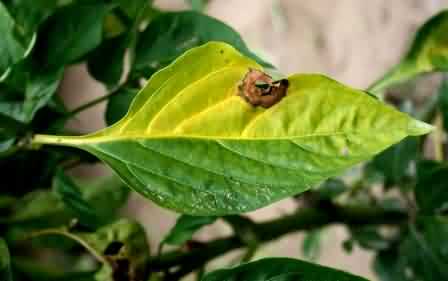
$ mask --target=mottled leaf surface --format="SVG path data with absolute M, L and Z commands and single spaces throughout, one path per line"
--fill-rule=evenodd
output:
M 325 179 L 339 174 L 349 167 L 369 158 L 409 135 L 418 135 L 428 133 L 432 127 L 386 105 L 364 92 L 347 87 L 322 75 L 308 74 L 298 74 L 290 76 L 286 97 L 270 108 L 254 107 L 238 94 L 238 86 L 250 68 L 262 69 L 257 63 L 239 53 L 232 47 L 224 43 L 211 42 L 187 52 L 173 63 L 154 75 L 135 98 L 126 116 L 110 127 L 93 134 L 81 137 L 36 136 L 33 142 L 73 146 L 89 151 L 111 166 L 129 186 L 162 206 L 193 215 L 219 215 L 245 212 L 259 208 L 289 196 L 303 192 Z
M 436 71 L 448 71 L 448 9 L 434 16 L 425 23 L 417 32 L 409 51 L 398 64 L 391 69 L 385 76 L 373 84 L 368 90 L 374 93 L 379 92 L 391 86 L 408 80 L 420 74 Z
M 366 279 L 334 269 L 294 259 L 282 258 L 268 258 L 249 263 L 230 269 L 218 270 L 207 275 L 201 281 L 237 281 L 241 280 L 262 281 L 333 281 L 367 281 Z

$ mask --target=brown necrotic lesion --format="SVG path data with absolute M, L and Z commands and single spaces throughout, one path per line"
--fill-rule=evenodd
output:
M 249 69 L 239 86 L 239 90 L 238 94 L 246 100 L 250 104 L 254 106 L 260 106 L 264 108 L 268 108 L 274 105 L 280 101 L 287 94 L 287 90 L 289 85 L 289 80 L 285 79 L 274 81 L 271 76 L 259 70 L 253 69 Z

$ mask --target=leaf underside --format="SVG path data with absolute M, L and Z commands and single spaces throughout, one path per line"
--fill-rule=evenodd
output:
M 222 215 L 250 211 L 306 190 L 325 179 L 340 173 L 349 167 L 369 158 L 409 135 L 418 135 L 430 132 L 431 126 L 416 120 L 382 103 L 363 92 L 349 88 L 322 75 L 304 74 L 290 76 L 287 94 L 280 102 L 267 109 L 251 106 L 238 93 L 238 86 L 249 69 L 262 69 L 257 63 L 239 53 L 232 47 L 223 43 L 211 42 L 188 51 L 167 67 L 153 75 L 147 84 L 136 96 L 126 116 L 114 125 L 96 133 L 80 137 L 36 136 L 33 142 L 73 146 L 89 151 L 112 167 L 121 178 L 132 188 L 162 206 L 184 213 L 195 215 Z

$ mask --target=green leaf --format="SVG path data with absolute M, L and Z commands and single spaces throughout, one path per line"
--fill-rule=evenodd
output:
M 66 64 L 73 63 L 79 60 L 88 53 L 100 45 L 102 38 L 103 23 L 105 16 L 109 13 L 113 6 L 108 4 L 96 3 L 75 3 L 61 8 L 57 11 L 48 19 L 37 43 L 39 52 L 38 58 L 46 67 L 51 69 Z
M 442 81 L 442 84 L 439 90 L 439 108 L 442 114 L 443 120 L 444 129 L 448 132 L 448 75 L 445 75 Z
M 406 265 L 407 270 L 414 276 L 415 280 L 435 281 L 444 280 L 448 280 L 448 251 L 446 250 L 448 246 L 446 238 L 448 235 L 448 219 L 443 217 L 424 217 L 420 218 L 418 227 L 411 225 L 409 235 L 402 244 L 400 248 L 400 262 Z
M 173 245 L 177 245 L 179 246 L 192 239 L 193 234 L 201 228 L 207 225 L 213 224 L 216 221 L 217 217 L 203 216 L 195 216 L 183 215 L 178 218 L 174 227 L 170 231 L 166 237 L 164 238 L 162 243 Z
M 95 213 L 102 218 L 102 220 L 110 221 L 116 219 L 119 209 L 123 207 L 127 201 L 130 189 L 117 177 L 115 176 L 109 176 L 105 177 L 99 178 L 94 181 L 91 180 L 87 181 L 77 181 L 77 185 L 80 187 L 84 200 L 90 205 L 95 207 Z
M 139 90 L 136 89 L 128 88 L 124 88 L 120 90 L 115 94 L 111 96 L 108 100 L 105 116 L 106 122 L 107 125 L 111 125 L 115 123 L 125 116 L 133 99 L 134 99 Z
M 415 187 L 415 195 L 420 211 L 424 214 L 432 214 L 441 211 L 448 210 L 448 194 L 447 190 L 448 186 L 448 165 L 430 160 L 419 161 L 417 165 L 417 183 Z
M 71 217 L 70 213 L 65 208 L 63 203 L 51 192 L 40 190 L 36 190 L 26 195 L 14 204 L 10 215 L 5 221 L 10 224 L 18 224 L 42 228 L 58 226 L 68 222 Z
M 352 234 L 352 239 L 356 241 L 359 245 L 365 249 L 370 250 L 377 250 L 375 251 L 383 250 L 388 248 L 390 243 L 379 231 L 376 227 L 365 226 L 367 227 L 354 227 L 350 228 L 351 236 Z
M 204 11 L 205 7 L 206 8 L 208 0 L 188 0 L 187 2 L 189 3 L 192 9 L 192 10 L 200 12 Z
M 445 35 L 448 33 L 448 10 L 445 10 L 432 17 L 418 30 L 409 51 L 399 63 L 395 66 L 382 78 L 377 81 L 369 88 L 369 92 L 376 93 L 380 92 L 396 84 L 404 82 L 413 78 L 420 74 L 437 71 L 448 71 L 448 36 Z
M 321 229 L 317 229 L 311 231 L 307 233 L 303 241 L 302 246 L 302 250 L 303 254 L 308 260 L 312 261 L 316 261 L 319 257 L 321 250 L 321 240 L 323 232 L 323 230 Z
M 376 154 L 407 136 L 424 134 L 432 130 L 431 126 L 416 120 L 384 104 L 361 91 L 352 89 L 321 75 L 307 74 L 292 75 L 288 79 L 290 84 L 286 97 L 270 108 L 254 107 L 239 95 L 238 87 L 250 68 L 261 68 L 255 62 L 243 56 L 228 44 L 212 42 L 187 52 L 168 67 L 155 74 L 135 98 L 126 116 L 113 126 L 93 134 L 81 137 L 36 135 L 33 141 L 37 144 L 42 143 L 73 146 L 89 151 L 109 165 L 130 187 L 159 204 L 186 214 L 211 216 L 244 212 L 256 209 L 292 195 L 297 194 L 330 177 L 340 174 L 346 169 Z
M 345 272 L 330 268 L 294 259 L 284 258 L 266 258 L 229 269 L 217 270 L 205 276 L 201 281 L 236 281 L 240 280 L 263 281 L 297 281 L 301 280 L 306 281 L 328 281 L 332 280 L 343 281 L 366 281 L 366 279 Z
M 149 1 L 143 1 L 133 1 L 132 5 L 127 4 L 122 8 L 127 7 L 127 11 L 132 18 L 131 25 L 129 31 L 125 34 L 103 41 L 100 47 L 96 49 L 88 61 L 88 69 L 90 73 L 95 79 L 104 83 L 111 88 L 118 85 L 123 75 L 126 51 L 129 50 L 131 64 L 134 56 L 136 42 L 142 15 L 147 7 Z M 122 1 L 120 5 L 124 5 Z
M 11 281 L 13 280 L 12 276 L 10 260 L 10 256 L 9 253 L 8 248 L 5 242 L 1 237 L 0 239 L 0 280 L 5 281 Z
M 403 264 L 401 263 L 400 258 L 399 252 L 397 248 L 391 248 L 391 249 L 380 251 L 376 254 L 373 265 L 373 269 L 374 269 L 377 275 L 379 280 L 384 281 L 410 281 L 405 277 L 404 268 Z
M 342 194 L 346 191 L 348 190 L 348 188 L 344 182 L 340 179 L 336 178 L 330 178 L 324 182 L 315 190 L 319 195 L 320 198 L 325 199 L 333 199 Z
M 136 49 L 135 65 L 133 70 L 148 76 L 170 63 L 180 55 L 187 50 L 201 45 L 210 41 L 220 41 L 225 42 L 231 45 L 247 56 L 258 61 L 262 66 L 272 67 L 270 64 L 260 59 L 249 50 L 238 33 L 224 23 L 201 13 L 190 11 L 184 11 L 182 12 L 165 13 L 152 21 L 140 36 Z
M 33 119 L 36 112 L 48 104 L 53 96 L 55 94 L 63 75 L 63 67 L 58 69 L 49 71 L 36 70 L 36 69 L 31 72 L 30 77 L 26 84 L 25 99 L 23 105 L 23 117 L 25 122 L 29 122 Z
M 62 235 L 77 242 L 92 254 L 96 259 L 102 263 L 102 267 L 95 275 L 95 280 L 101 281 L 126 280 L 143 280 L 147 274 L 149 257 L 149 246 L 146 240 L 146 235 L 144 229 L 137 223 L 126 219 L 122 219 L 110 224 L 102 227 L 95 232 L 72 232 L 64 228 L 44 230 L 34 233 L 35 236 L 44 235 Z
M 409 168 L 411 163 L 416 160 L 418 148 L 418 138 L 414 137 L 409 137 L 387 149 L 375 157 L 369 164 L 368 169 L 373 169 L 373 171 L 380 173 L 384 177 L 385 185 L 388 186 L 401 183 L 405 177 L 409 174 Z
M 120 36 L 104 40 L 98 48 L 93 52 L 88 61 L 88 71 L 94 78 L 110 87 L 112 87 L 118 84 L 122 76 L 124 68 L 125 54 L 128 44 L 128 35 L 120 35 Z
M 79 220 L 80 224 L 88 227 L 92 229 L 96 229 L 100 225 L 104 223 L 101 217 L 97 215 L 95 209 L 84 199 L 80 189 L 72 179 L 65 175 L 61 169 L 58 169 L 54 178 L 53 187 L 56 194 L 62 201 L 68 209 L 72 211 Z
M 2 2 L 0 2 L 0 34 L 2 34 L 2 38 L 0 42 L 0 81 L 2 81 L 7 75 L 10 70 L 10 67 L 17 63 L 21 60 L 26 56 L 29 42 L 27 42 L 26 38 L 23 38 L 18 30 L 15 21 L 11 16 L 8 10 Z

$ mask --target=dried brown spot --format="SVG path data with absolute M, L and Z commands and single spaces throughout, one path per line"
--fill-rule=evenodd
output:
M 272 77 L 261 71 L 254 69 L 249 69 L 248 73 L 245 76 L 239 86 L 239 95 L 243 97 L 247 102 L 254 106 L 261 106 L 264 108 L 268 108 L 279 102 L 286 94 L 290 82 L 286 79 L 282 79 L 277 81 L 273 81 Z

